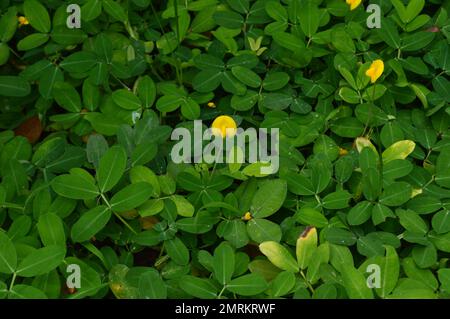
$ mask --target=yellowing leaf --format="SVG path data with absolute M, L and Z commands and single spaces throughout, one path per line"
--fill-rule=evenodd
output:
M 416 144 L 413 141 L 409 140 L 403 140 L 395 143 L 388 147 L 382 154 L 383 163 L 385 164 L 393 160 L 400 159 L 404 159 L 408 157 L 414 150 Z

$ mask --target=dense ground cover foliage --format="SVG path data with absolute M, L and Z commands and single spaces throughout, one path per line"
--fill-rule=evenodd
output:
M 448 298 L 450 294 L 450 85 L 449 22 L 450 0 L 379 0 L 375 1 L 339 0 L 24 0 L 1 0 L 0 11 L 0 298 L 275 298 Z M 262 174 L 263 160 L 240 163 L 174 163 L 171 154 L 173 129 L 184 127 L 193 132 L 195 120 L 202 120 L 203 128 L 211 127 L 213 120 L 221 135 L 227 127 L 279 129 L 279 168 Z

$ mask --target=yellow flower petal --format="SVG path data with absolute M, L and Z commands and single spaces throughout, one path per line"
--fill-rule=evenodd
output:
M 253 218 L 250 212 L 246 212 L 244 216 L 242 218 L 243 220 L 248 221 L 252 219 Z
M 376 82 L 377 79 L 381 76 L 384 71 L 384 62 L 381 60 L 380 59 L 373 61 L 373 62 L 369 68 L 366 72 L 366 76 L 370 77 L 372 83 Z
M 206 104 L 208 105 L 207 106 L 211 108 L 215 108 L 216 106 L 214 102 L 210 102 Z
M 21 16 L 19 17 L 18 18 L 19 24 L 22 25 L 28 25 L 29 23 L 29 22 L 26 17 L 22 16 Z
M 220 135 L 223 137 L 227 137 L 225 136 L 231 137 L 235 135 L 237 130 L 237 126 L 235 121 L 234 121 L 232 117 L 224 115 L 217 117 L 213 122 L 211 127 L 214 135 Z
M 343 148 L 339 148 L 339 154 L 340 156 L 344 156 L 348 154 L 348 150 L 347 150 Z
M 346 3 L 350 5 L 350 10 L 354 10 L 355 9 L 361 4 L 362 0 L 346 0 Z

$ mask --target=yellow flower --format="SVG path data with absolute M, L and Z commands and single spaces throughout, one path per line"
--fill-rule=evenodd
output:
M 339 148 L 339 154 L 340 156 L 344 156 L 348 154 L 348 150 L 347 150 L 343 148 Z
M 22 16 L 18 17 L 19 24 L 20 26 L 24 25 L 28 25 L 29 23 L 29 22 L 26 17 Z
M 250 212 L 246 212 L 244 216 L 242 218 L 243 220 L 248 221 L 252 219 L 252 216 Z
M 215 108 L 216 106 L 214 102 L 210 102 L 206 105 L 211 108 Z
M 235 135 L 237 130 L 237 126 L 235 121 L 234 121 L 232 117 L 224 115 L 217 117 L 213 122 L 211 127 L 214 135 L 220 135 L 223 137 L 227 137 L 225 136 L 231 137 Z M 228 133 L 227 131 L 228 128 Z
M 374 61 L 373 62 L 370 67 L 366 72 L 366 76 L 370 77 L 372 83 L 376 82 L 376 81 L 382 74 L 384 70 L 384 64 L 382 60 L 379 59 Z
M 361 4 L 362 0 L 346 0 L 346 3 L 350 5 L 350 10 L 354 10 L 355 9 Z

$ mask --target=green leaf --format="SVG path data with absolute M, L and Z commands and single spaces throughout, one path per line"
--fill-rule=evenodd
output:
M 347 191 L 339 191 L 326 195 L 322 200 L 322 206 L 328 209 L 341 209 L 345 208 L 349 206 L 349 201 L 352 197 L 352 195 Z
M 320 268 L 322 264 L 328 263 L 330 255 L 330 248 L 328 243 L 324 243 L 320 245 L 315 250 L 311 258 L 311 260 L 308 266 L 307 274 L 306 276 L 309 282 L 312 284 L 316 283 L 320 278 Z
M 121 5 L 117 2 L 113 0 L 103 0 L 102 3 L 104 9 L 110 16 L 119 21 L 124 22 L 128 19 L 127 15 Z
M 417 246 L 413 248 L 412 252 L 412 256 L 415 263 L 421 268 L 427 268 L 431 267 L 436 264 L 438 259 L 437 250 L 434 245 L 430 244 L 426 246 Z
M 69 72 L 74 73 L 84 73 L 92 69 L 96 65 L 97 61 L 96 55 L 92 52 L 86 52 L 82 51 L 74 53 L 67 57 L 60 63 L 60 67 Z
M 60 68 L 58 68 L 52 65 L 52 66 L 48 68 L 51 70 L 46 70 L 46 72 L 42 73 L 42 74 L 39 80 L 39 92 L 43 98 L 48 99 L 46 100 L 53 98 L 53 90 L 55 86 L 56 83 L 64 81 L 64 77 L 63 73 Z
M 104 193 L 110 190 L 118 183 L 122 176 L 125 170 L 127 163 L 127 156 L 125 151 L 122 146 L 116 145 L 107 150 L 100 160 L 99 165 L 98 171 L 96 176 L 98 181 L 98 185 L 101 193 Z
M 265 5 L 265 9 L 268 15 L 272 18 L 277 21 L 281 21 L 286 22 L 288 21 L 288 15 L 286 10 L 284 6 L 282 6 L 279 2 L 273 1 L 267 1 Z
M 330 244 L 330 262 L 333 267 L 337 269 L 335 270 L 341 271 L 341 269 L 350 267 L 353 268 L 354 263 L 352 253 L 351 253 L 349 248 L 344 246 L 334 244 Z
M 0 21 L 0 41 L 6 43 L 13 37 L 17 29 L 18 24 L 17 21 L 17 11 L 16 7 L 12 6 L 14 7 L 10 7 L 7 11 L 3 13 L 1 18 Z
M 187 265 L 189 262 L 189 251 L 188 249 L 181 240 L 177 237 L 173 239 L 165 241 L 165 247 L 170 258 L 176 263 L 180 265 Z
M 387 89 L 384 85 L 380 84 L 376 84 L 371 86 L 370 86 L 363 92 L 363 96 L 364 100 L 372 102 L 379 99 L 380 98 L 384 95 L 387 90 Z
M 402 160 L 398 159 L 399 160 L 393 160 L 384 165 L 383 166 L 383 179 L 388 180 L 393 180 L 402 177 L 406 176 L 413 170 L 413 166 L 410 162 L 406 160 Z
M 212 299 L 217 298 L 218 292 L 216 287 L 210 279 L 200 278 L 188 275 L 185 275 L 179 279 L 179 284 L 181 289 L 187 293 L 195 297 L 203 299 Z
M 175 204 L 177 210 L 177 214 L 184 217 L 191 217 L 194 215 L 195 209 L 193 205 L 184 197 L 180 195 L 173 195 L 169 197 Z
M 258 88 L 261 84 L 261 80 L 259 76 L 256 73 L 249 69 L 245 67 L 239 66 L 234 66 L 231 70 L 233 75 L 240 81 L 248 86 L 255 88 Z
M 14 245 L 8 236 L 4 232 L 0 232 L 0 245 L 2 248 L 0 251 L 0 273 L 11 274 L 15 271 L 17 264 L 17 256 L 16 249 Z
M 230 281 L 227 287 L 228 290 L 236 294 L 243 296 L 252 296 L 261 293 L 267 289 L 268 285 L 264 278 L 260 274 L 254 273 L 239 277 Z
M 385 187 L 385 188 L 379 199 L 379 203 L 388 206 L 399 206 L 407 202 L 411 197 L 412 193 L 412 189 L 411 185 L 405 182 L 395 182 Z
M 273 34 L 273 40 L 278 44 L 283 47 L 288 49 L 296 53 L 301 53 L 304 49 L 305 51 L 305 45 L 303 41 L 299 38 L 295 36 L 292 34 L 284 32 L 280 32 Z
M 37 224 L 38 231 L 42 242 L 45 246 L 56 245 L 65 245 L 66 240 L 63 222 L 59 216 L 53 213 L 46 213 L 48 214 L 41 215 Z
M 59 82 L 54 85 L 53 92 L 55 99 L 59 105 L 69 112 L 78 113 L 81 111 L 82 107 L 81 99 L 78 93 L 73 86 L 66 82 Z
M 0 66 L 3 65 L 8 62 L 10 55 L 10 49 L 8 45 L 4 43 L 0 43 Z
M 436 166 L 436 183 L 441 186 L 448 188 L 450 188 L 450 176 L 449 172 L 450 164 L 449 158 L 450 160 L 450 148 L 448 147 L 443 149 L 437 159 Z
M 101 1 L 97 0 L 88 0 L 81 8 L 81 16 L 83 20 L 88 22 L 93 20 L 98 17 L 101 13 L 102 12 L 102 8 Z
M 406 35 L 402 37 L 402 41 L 401 49 L 406 52 L 412 51 L 416 51 L 422 49 L 428 45 L 432 42 L 435 36 L 435 34 L 431 32 L 420 31 L 414 34 L 406 34 Z
M 450 291 L 450 269 L 439 269 L 438 272 L 438 277 L 441 284 L 442 289 L 446 290 L 447 292 Z
M 381 177 L 379 172 L 376 168 L 370 167 L 366 169 L 365 170 L 364 168 L 362 182 L 363 192 L 366 199 L 370 200 L 374 200 L 380 195 L 381 191 Z
M 273 241 L 268 241 L 260 244 L 259 247 L 260 251 L 270 260 L 270 262 L 280 269 L 295 272 L 299 272 L 299 267 L 296 261 L 285 247 L 278 243 Z
M 305 225 L 310 226 L 314 226 L 318 228 L 322 228 L 328 225 L 328 221 L 327 219 L 323 214 L 316 210 L 312 208 L 308 207 L 303 207 L 297 212 L 295 216 L 297 221 Z
M 325 238 L 331 243 L 342 245 L 351 246 L 355 244 L 357 239 L 355 235 L 349 231 L 344 229 L 335 227 L 330 227 L 332 228 L 329 228 L 325 235 Z
M 31 92 L 31 88 L 29 83 L 23 78 L 19 76 L 5 76 L 1 75 L 0 78 L 0 95 L 7 96 L 16 97 L 20 97 L 27 96 Z
M 185 99 L 187 100 L 182 100 L 181 107 L 181 114 L 186 118 L 190 120 L 194 120 L 200 117 L 201 112 L 200 107 L 197 102 L 194 99 L 190 98 Z
M 52 180 L 51 186 L 56 193 L 61 196 L 73 199 L 92 199 L 100 195 L 97 186 L 90 181 L 83 178 L 77 175 L 69 174 L 61 175 Z
M 89 137 L 86 148 L 87 158 L 89 162 L 93 164 L 96 169 L 98 169 L 99 165 L 101 159 L 109 148 L 108 144 L 106 140 L 102 135 L 98 134 L 96 134 L 89 136 Z
M 213 16 L 214 19 L 217 24 L 226 28 L 231 29 L 240 29 L 244 21 L 243 17 L 239 14 L 235 12 L 229 11 L 216 11 Z
M 362 123 L 355 118 L 351 117 L 344 117 L 346 118 L 341 118 L 335 121 L 331 126 L 331 130 L 337 135 L 342 137 L 355 138 L 359 136 L 363 133 L 364 129 L 364 127 Z
M 423 8 L 425 4 L 425 0 L 410 0 L 406 8 L 405 17 L 405 22 L 408 23 L 410 22 L 419 15 Z
M 140 98 L 144 108 L 150 108 L 153 104 L 155 100 L 156 96 L 156 86 L 152 78 L 148 76 L 144 76 L 141 78 L 139 78 L 137 86 L 137 93 L 139 98 Z
M 75 45 L 81 43 L 86 39 L 87 39 L 87 35 L 80 29 L 68 29 L 66 25 L 61 25 L 59 26 L 55 26 L 52 31 L 51 33 L 51 37 L 53 41 L 61 45 Z
M 128 90 L 126 89 L 121 89 L 114 91 L 112 94 L 112 98 L 113 100 L 116 104 L 124 109 L 129 110 L 135 110 L 141 107 L 142 105 L 141 101 L 138 97 Z
M 20 284 L 16 285 L 14 285 L 9 293 L 8 299 L 47 299 L 47 297 L 43 291 L 39 289 L 32 286 Z
M 279 210 L 283 203 L 286 197 L 287 191 L 287 185 L 285 181 L 280 179 L 276 179 L 272 180 L 269 180 L 263 183 L 254 195 L 251 206 L 250 211 L 253 217 L 258 218 L 262 218 L 267 217 L 273 214 Z
M 114 212 L 125 212 L 135 208 L 141 205 L 148 200 L 152 193 L 153 189 L 151 185 L 147 183 L 143 182 L 139 182 L 127 186 L 121 190 L 113 196 L 110 202 L 111 208 Z
M 241 111 L 245 111 L 249 110 L 257 103 L 259 99 L 259 93 L 251 90 L 247 90 L 247 91 L 243 96 L 235 95 L 231 98 L 231 107 L 236 110 Z
M 401 44 L 401 41 L 396 24 L 389 19 L 383 19 L 381 20 L 382 28 L 376 29 L 376 31 L 375 31 L 379 37 L 391 47 L 396 49 L 400 48 Z
M 397 284 L 398 278 L 399 280 L 400 265 L 398 256 L 395 250 L 392 246 L 385 246 L 386 250 L 386 256 L 382 258 L 382 263 L 378 266 L 380 266 L 380 273 L 381 277 L 380 288 L 375 288 L 375 292 L 382 298 L 385 298 L 393 291 Z
M 161 237 L 160 233 L 159 233 L 152 229 L 153 230 L 149 230 L 141 232 L 133 236 L 133 242 L 140 245 L 145 246 L 154 246 L 161 242 Z
M 318 28 L 321 21 L 320 16 L 320 12 L 316 4 L 312 1 L 305 1 L 301 7 L 298 13 L 298 17 L 300 21 L 300 25 L 302 30 L 304 34 L 310 38 L 316 33 Z
M 342 279 L 344 284 L 345 289 L 349 298 L 354 299 L 373 299 L 373 294 L 370 288 L 368 288 L 364 275 L 353 267 L 343 267 L 341 270 Z
M 196 234 L 201 234 L 206 233 L 212 229 L 214 225 L 218 222 L 218 216 L 211 216 L 206 212 L 198 212 L 195 217 L 179 219 L 176 223 L 178 228 L 186 232 Z
M 361 98 L 359 94 L 354 90 L 347 87 L 342 87 L 339 91 L 339 95 L 345 102 L 353 104 L 356 104 L 361 102 Z
M 406 23 L 408 18 L 407 17 L 406 8 L 403 4 L 401 0 L 393 0 L 392 3 L 396 11 L 402 22 Z
M 50 17 L 47 10 L 44 5 L 42 5 L 39 1 L 35 0 L 26 0 L 23 5 L 24 13 L 29 22 L 33 28 L 40 32 L 45 33 L 50 32 L 51 24 Z
M 287 294 L 291 291 L 295 284 L 295 275 L 293 272 L 287 271 L 283 271 L 278 274 L 272 282 L 271 285 L 272 291 L 272 295 L 275 297 L 280 297 Z
M 159 98 L 156 104 L 156 107 L 159 111 L 164 112 L 170 112 L 174 111 L 180 106 L 183 101 L 182 97 L 178 96 L 166 95 L 168 96 L 163 96 Z
M 396 211 L 396 215 L 398 216 L 400 220 L 400 224 L 407 230 L 413 233 L 424 234 L 426 234 L 428 230 L 428 227 L 423 219 L 415 212 L 411 210 L 406 210 L 400 209 Z
M 139 297 L 145 299 L 167 299 L 167 288 L 165 284 L 157 270 L 152 269 L 144 272 L 139 279 Z
M 348 33 L 342 28 L 333 28 L 331 38 L 333 46 L 338 50 L 338 51 L 346 53 L 354 53 L 355 51 L 355 44 L 354 44 L 352 39 Z
M 18 42 L 17 46 L 18 50 L 22 51 L 26 51 L 31 50 L 38 47 L 47 42 L 49 38 L 49 34 L 38 33 L 34 33 L 24 38 Z
M 450 211 L 448 210 L 444 210 L 437 212 L 433 217 L 431 223 L 433 228 L 436 232 L 438 234 L 443 234 L 449 232 L 450 232 Z
M 210 92 L 216 89 L 220 84 L 222 80 L 223 74 L 222 72 L 218 72 L 217 70 L 213 69 L 207 69 L 209 70 L 204 70 L 199 72 L 194 78 L 192 83 L 195 90 L 199 92 Z
M 265 219 L 255 218 L 248 221 L 247 226 L 247 231 L 250 238 L 257 243 L 261 243 L 265 241 L 280 241 L 282 236 L 282 232 L 279 225 L 271 221 Z
M 314 187 L 312 184 L 311 180 L 302 174 L 299 174 L 291 173 L 284 177 L 288 184 L 289 190 L 293 193 L 297 195 L 314 195 L 315 193 Z
M 217 247 L 214 252 L 213 261 L 213 269 L 214 277 L 223 285 L 228 284 L 232 278 L 233 273 L 235 268 L 235 255 L 232 247 L 228 243 L 224 242 Z
M 435 277 L 432 271 L 428 269 L 421 269 L 417 267 L 412 258 L 408 257 L 403 259 L 401 264 L 404 271 L 407 276 L 408 277 L 417 281 L 421 283 L 425 287 L 430 288 L 435 291 L 438 287 L 438 282 Z
M 289 82 L 290 78 L 288 74 L 284 72 L 268 72 L 265 77 L 263 83 L 263 88 L 268 91 L 274 91 L 278 90 L 282 88 Z
M 59 245 L 53 245 L 49 246 L 35 250 L 25 257 L 19 264 L 16 270 L 16 275 L 23 277 L 32 277 L 47 273 L 59 266 L 62 262 L 65 256 L 66 252 L 66 247 Z
M 358 89 L 356 82 L 353 76 L 350 71 L 343 66 L 339 66 L 338 70 L 347 82 L 354 90 Z M 351 97 L 356 95 L 358 94 L 354 91 L 348 91 L 348 88 L 343 87 L 340 91 L 340 95 L 344 100 L 349 99 L 355 100 Z
M 83 242 L 89 240 L 102 229 L 106 226 L 111 217 L 111 212 L 109 208 L 103 205 L 95 207 L 86 212 L 82 214 L 79 220 L 73 224 L 71 231 L 71 237 L 74 242 Z

